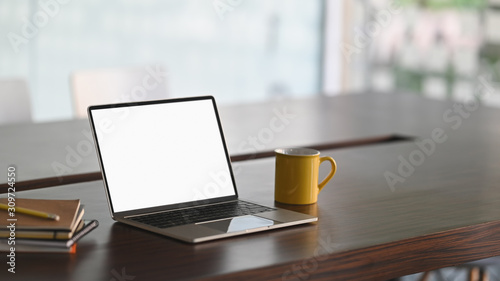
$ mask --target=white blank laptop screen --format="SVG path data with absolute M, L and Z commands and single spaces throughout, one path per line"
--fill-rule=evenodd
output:
M 92 115 L 101 155 L 102 165 L 105 172 L 110 197 L 114 212 L 118 212 L 214 198 L 235 195 L 235 189 L 233 185 L 214 108 L 211 100 L 194 100 L 194 101 L 152 104 L 119 108 L 93 109 Z

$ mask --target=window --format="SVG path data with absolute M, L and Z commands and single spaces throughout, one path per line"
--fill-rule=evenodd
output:
M 252 102 L 280 96 L 301 96 L 319 93 L 321 85 L 322 1 L 278 0 L 204 0 L 132 1 L 116 0 L 106 1 L 88 0 L 84 1 L 74 0 L 0 0 L 0 28 L 2 36 L 0 43 L 0 77 L 21 77 L 27 79 L 31 93 L 34 121 L 43 121 L 72 118 L 73 110 L 69 82 L 69 74 L 76 70 L 138 66 L 158 63 L 163 65 L 168 71 L 167 85 L 170 97 L 213 94 L 220 103 Z

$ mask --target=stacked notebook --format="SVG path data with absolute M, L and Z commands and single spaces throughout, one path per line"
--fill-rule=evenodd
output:
M 13 246 L 16 252 L 51 252 L 72 253 L 76 253 L 76 242 L 98 226 L 97 220 L 83 220 L 84 209 L 79 200 L 53 200 L 31 199 L 16 199 L 15 204 L 16 208 L 20 207 L 58 215 L 58 220 L 44 218 L 25 213 L 19 211 L 15 212 L 15 216 L 11 216 L 7 210 L 0 210 L 0 251 L 6 252 L 10 252 Z M 9 202 L 3 197 L 0 202 L 4 204 Z

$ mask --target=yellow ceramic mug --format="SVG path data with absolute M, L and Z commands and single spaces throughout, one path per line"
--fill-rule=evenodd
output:
M 311 204 L 317 202 L 317 196 L 322 189 L 335 174 L 337 167 L 336 163 L 332 157 L 320 157 L 320 152 L 316 150 L 307 148 L 287 148 L 283 149 L 276 149 L 275 191 L 275 201 L 288 204 Z M 323 161 L 329 161 L 332 167 L 330 172 L 322 182 L 318 185 L 319 167 Z

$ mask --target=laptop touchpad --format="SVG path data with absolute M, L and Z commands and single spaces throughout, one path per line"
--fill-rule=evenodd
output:
M 266 228 L 275 224 L 275 221 L 250 215 L 245 216 L 228 219 L 213 222 L 201 223 L 202 226 L 228 233 L 233 232 L 243 231 L 258 228 Z

